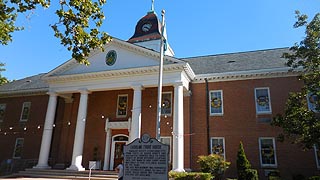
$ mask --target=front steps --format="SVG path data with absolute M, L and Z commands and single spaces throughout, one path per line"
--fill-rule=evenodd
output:
M 44 169 L 26 169 L 26 170 L 18 172 L 5 177 L 0 177 L 1 178 L 25 177 L 34 178 L 46 178 L 61 179 L 65 179 L 82 180 L 89 179 L 89 175 L 90 171 L 89 170 L 83 171 L 74 171 L 64 170 Z M 117 173 L 113 171 L 100 171 L 92 170 L 91 173 L 90 180 L 117 180 Z

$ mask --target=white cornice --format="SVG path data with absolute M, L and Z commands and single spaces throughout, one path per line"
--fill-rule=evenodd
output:
M 206 78 L 209 82 L 234 81 L 235 80 L 260 79 L 267 78 L 284 77 L 297 76 L 301 74 L 302 73 L 301 69 L 296 69 L 298 70 L 291 71 L 291 68 L 287 67 L 283 68 L 263 69 L 257 70 L 241 71 L 231 72 L 217 73 L 196 75 L 193 82 L 196 83 L 201 83 L 205 81 Z
M 67 82 L 68 83 L 78 81 L 98 80 L 103 79 L 115 79 L 124 77 L 128 77 L 138 75 L 140 76 L 146 74 L 154 74 L 158 72 L 160 67 L 156 66 L 151 66 L 149 67 L 138 68 L 126 69 L 107 71 L 79 74 L 66 75 L 58 76 L 44 76 L 43 78 L 47 83 L 52 84 L 59 83 L 63 83 Z M 169 64 L 165 65 L 163 70 L 166 72 L 178 71 L 182 71 L 186 68 L 185 64 L 180 63 L 178 64 Z

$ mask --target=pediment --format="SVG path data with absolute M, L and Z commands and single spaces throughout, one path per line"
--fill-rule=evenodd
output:
M 113 38 L 113 40 L 105 46 L 105 50 L 92 52 L 89 58 L 90 65 L 88 66 L 78 63 L 73 59 L 70 60 L 48 73 L 46 77 L 62 76 L 71 75 L 76 75 L 83 74 L 104 72 L 122 70 L 140 68 L 146 68 L 155 66 L 159 66 L 160 57 L 159 53 L 130 43 Z M 179 60 L 171 57 L 164 58 L 164 64 L 173 64 L 183 62 Z

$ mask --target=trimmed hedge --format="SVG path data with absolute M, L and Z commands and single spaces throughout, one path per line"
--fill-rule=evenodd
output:
M 309 180 L 320 180 L 320 176 L 314 176 L 309 178 L 307 179 Z
M 195 172 L 169 172 L 169 176 L 170 180 L 171 178 L 175 180 L 210 180 L 214 177 L 209 173 Z

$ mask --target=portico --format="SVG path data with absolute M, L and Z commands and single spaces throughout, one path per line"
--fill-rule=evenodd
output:
M 49 168 L 48 163 L 52 131 L 52 127 L 55 118 L 56 102 L 58 96 L 65 97 L 69 97 L 71 93 L 80 95 L 79 101 L 75 133 L 74 137 L 71 166 L 66 169 L 71 170 L 80 171 L 84 170 L 83 158 L 84 143 L 85 145 L 86 128 L 88 125 L 88 116 L 94 116 L 93 112 L 88 112 L 88 108 L 94 108 L 87 104 L 94 97 L 96 93 L 124 91 L 130 92 L 125 94 L 119 94 L 115 97 L 106 98 L 105 106 L 109 106 L 116 110 L 108 112 L 105 116 L 105 131 L 103 169 L 106 170 L 112 168 L 112 143 L 114 134 L 113 130 L 124 129 L 128 134 L 128 143 L 140 137 L 142 128 L 150 130 L 155 132 L 148 132 L 151 134 L 155 133 L 156 127 L 152 127 L 156 120 L 156 116 L 152 117 L 152 107 L 143 115 L 142 110 L 145 106 L 153 106 L 146 103 L 145 98 L 157 99 L 156 94 L 148 97 L 143 95 L 149 93 L 149 88 L 157 88 L 158 74 L 158 63 L 159 53 L 115 39 L 106 48 L 106 52 L 113 51 L 117 53 L 117 63 L 120 66 L 109 66 L 105 64 L 104 58 L 99 58 L 106 56 L 107 53 L 97 52 L 89 59 L 92 64 L 88 67 L 78 64 L 73 59 L 67 62 L 58 68 L 48 73 L 44 78 L 48 83 L 50 87 L 50 95 L 45 126 L 38 163 L 35 168 Z M 171 134 L 173 147 L 173 170 L 180 171 L 184 171 L 184 142 L 183 97 L 184 91 L 188 91 L 189 87 L 189 81 L 193 74 L 189 65 L 172 57 L 166 56 L 165 60 L 163 82 L 163 87 L 171 87 L 172 91 L 172 116 L 173 126 Z M 149 124 L 142 124 L 142 118 L 148 119 Z M 110 98 L 117 104 L 110 104 Z M 156 108 L 156 103 L 152 105 Z M 102 99 L 98 98 L 95 101 Z

